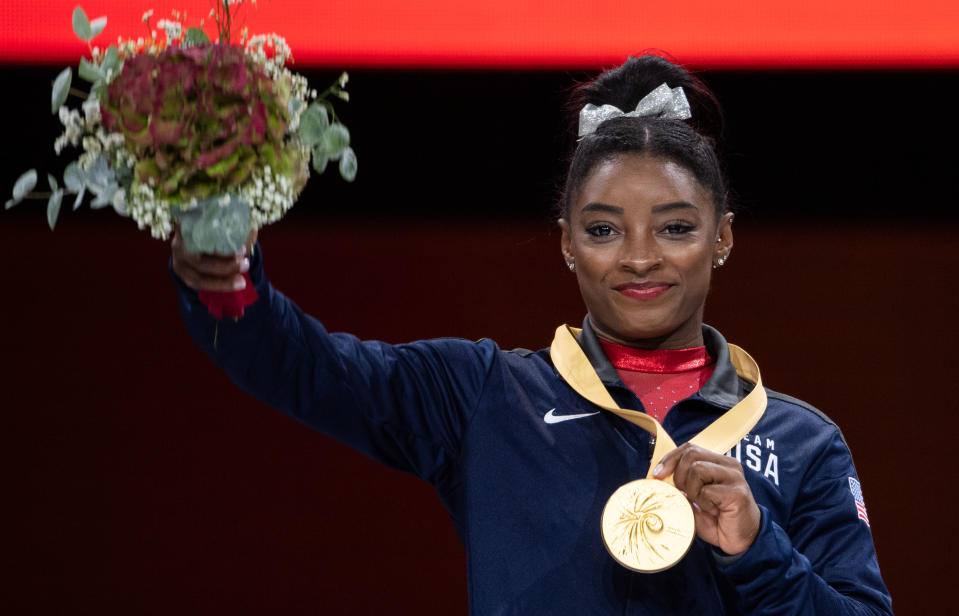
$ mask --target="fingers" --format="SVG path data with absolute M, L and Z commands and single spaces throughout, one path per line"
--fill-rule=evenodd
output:
M 178 264 L 174 259 L 174 269 L 187 286 L 199 290 L 217 291 L 228 292 L 242 289 L 246 287 L 246 279 L 241 275 L 249 269 L 249 259 L 243 258 L 241 264 L 232 259 L 230 264 L 217 264 L 214 268 L 207 265 L 205 269 L 196 268 L 191 262 L 181 262 Z
M 696 501 L 705 487 L 712 485 L 741 484 L 745 487 L 745 480 L 741 465 L 735 459 L 703 449 L 695 445 L 687 443 L 666 455 L 653 475 L 659 480 L 673 474 L 673 481 L 677 488 L 685 492 L 691 500 Z
M 186 285 L 197 290 L 222 291 L 229 292 L 245 288 L 247 279 L 242 275 L 250 269 L 250 262 L 247 256 L 250 248 L 256 240 L 256 231 L 250 234 L 247 245 L 235 255 L 200 254 L 187 252 L 177 228 L 171 244 L 173 269 Z
M 761 519 L 760 513 L 745 478 L 742 467 L 735 459 L 687 443 L 668 454 L 654 472 L 654 478 L 665 479 L 671 472 L 675 486 L 686 494 L 694 508 L 698 535 L 708 542 L 731 554 L 739 553 L 749 548 L 758 532 Z

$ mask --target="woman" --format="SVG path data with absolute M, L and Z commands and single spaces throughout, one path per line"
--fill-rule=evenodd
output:
M 471 613 L 480 614 L 889 614 L 890 598 L 881 580 L 868 527 L 859 519 L 851 487 L 858 485 L 850 454 L 837 428 L 820 412 L 797 400 L 769 391 L 764 414 L 730 455 L 691 444 L 689 440 L 749 394 L 753 384 L 737 375 L 726 340 L 701 321 L 712 269 L 723 265 L 733 247 L 732 216 L 707 125 L 719 113 L 709 92 L 681 68 L 653 55 L 632 59 L 582 88 L 580 139 L 570 165 L 560 221 L 562 255 L 577 278 L 588 313 L 575 345 L 617 406 L 653 415 L 680 446 L 660 459 L 650 433 L 583 398 L 558 371 L 558 342 L 541 352 L 503 352 L 491 341 L 435 340 L 393 346 L 329 332 L 271 287 L 264 276 L 260 251 L 235 258 L 188 254 L 174 238 L 172 259 L 185 325 L 196 342 L 243 388 L 291 416 L 394 467 L 412 472 L 432 483 L 450 513 L 468 554 Z M 607 499 L 620 485 L 645 476 L 655 458 L 654 478 L 671 479 L 692 503 L 697 540 L 674 567 L 654 574 L 637 573 L 617 564 L 604 547 L 599 525 Z M 248 271 L 260 298 L 240 321 L 216 322 L 198 300 L 195 289 L 228 290 L 238 287 Z

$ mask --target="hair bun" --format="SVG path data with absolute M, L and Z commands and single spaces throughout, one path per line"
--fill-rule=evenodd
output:
M 686 121 L 700 134 L 716 142 L 722 134 L 722 115 L 716 97 L 701 81 L 679 65 L 659 55 L 646 54 L 638 57 L 630 57 L 620 66 L 603 73 L 592 81 L 579 85 L 573 93 L 571 110 L 577 114 L 583 106 L 590 103 L 596 105 L 611 104 L 626 112 L 633 110 L 641 99 L 663 83 L 672 88 L 682 87 L 692 109 L 692 118 Z

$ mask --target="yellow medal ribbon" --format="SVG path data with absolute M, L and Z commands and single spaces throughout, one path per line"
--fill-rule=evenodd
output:
M 622 565 L 635 571 L 652 572 L 664 570 L 679 562 L 688 550 L 695 534 L 695 521 L 689 502 L 674 486 L 671 475 L 663 480 L 652 479 L 653 472 L 660 462 L 676 445 L 657 420 L 647 414 L 619 407 L 605 387 L 577 341 L 580 330 L 562 324 L 557 330 L 550 348 L 550 356 L 559 374 L 582 397 L 651 433 L 656 438 L 647 478 L 630 482 L 617 489 L 609 499 L 603 513 L 602 528 L 604 541 L 609 552 Z M 705 449 L 721 454 L 727 452 L 752 429 L 764 413 L 767 401 L 758 366 L 751 356 L 738 346 L 728 344 L 730 358 L 739 376 L 756 385 L 747 396 L 689 441 Z

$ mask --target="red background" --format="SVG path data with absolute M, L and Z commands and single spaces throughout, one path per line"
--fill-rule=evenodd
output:
M 66 220 L 53 235 L 40 222 L 0 226 L 6 296 L 3 306 L 4 469 L 8 613 L 198 613 L 463 614 L 466 610 L 464 555 L 442 507 L 427 485 L 384 468 L 266 408 L 238 391 L 194 347 L 178 324 L 173 290 L 165 272 L 166 249 L 121 221 L 91 214 Z M 950 453 L 957 424 L 951 388 L 956 315 L 955 224 L 933 230 L 880 225 L 851 232 L 816 224 L 741 225 L 733 258 L 717 275 L 706 318 L 758 358 L 768 385 L 815 403 L 841 425 L 856 457 L 881 564 L 899 614 L 944 613 L 950 604 L 951 554 L 957 546 L 951 520 Z M 503 346 L 542 347 L 557 322 L 579 322 L 583 313 L 573 280 L 560 261 L 557 234 L 544 223 L 365 223 L 350 219 L 319 224 L 281 224 L 262 235 L 268 270 L 275 284 L 334 329 L 396 342 L 430 336 L 494 337 Z
M 794 1 L 768 0 L 652 2 L 613 0 L 299 0 L 260 0 L 256 7 L 243 9 L 251 33 L 279 32 L 287 38 L 300 65 L 325 66 L 589 67 L 618 64 L 625 55 L 649 48 L 667 49 L 688 64 L 716 67 L 822 67 L 959 66 L 959 4 L 951 0 L 914 0 L 909 3 L 871 0 L 814 0 Z M 72 62 L 85 47 L 72 33 L 70 16 L 78 0 L 5 0 L 0 6 L 0 61 L 31 62 Z M 209 33 L 211 0 L 155 0 L 133 3 L 114 0 L 85 0 L 81 3 L 91 20 L 105 14 L 109 25 L 95 43 L 104 48 L 119 36 L 135 37 L 149 34 L 139 19 L 147 8 L 154 8 L 153 24 L 169 16 L 172 9 L 187 11 L 186 25 L 196 25 L 205 17 Z

